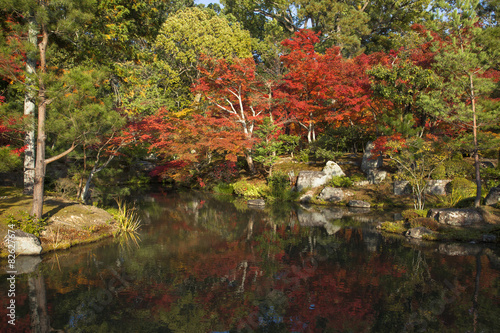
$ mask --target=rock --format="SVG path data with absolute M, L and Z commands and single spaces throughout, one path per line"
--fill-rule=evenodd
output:
M 14 237 L 10 238 L 8 234 L 4 239 L 4 244 L 8 249 L 9 247 L 8 245 L 14 242 L 15 246 L 15 251 L 16 255 L 38 255 L 41 253 L 42 249 L 40 240 L 34 235 L 20 230 L 14 230 Z
M 332 161 L 328 161 L 322 171 L 323 172 L 331 177 L 345 176 L 345 174 L 338 164 Z
M 371 205 L 367 202 L 360 200 L 350 200 L 347 205 L 350 207 L 357 208 L 369 208 L 370 206 Z
M 302 203 L 309 203 L 313 198 L 315 190 L 309 190 L 303 195 L 299 198 L 299 202 Z
M 375 169 L 371 169 L 373 170 L 370 170 L 367 176 L 367 177 L 369 184 L 379 184 L 383 181 L 384 181 L 387 176 L 387 172 L 386 171 L 382 171 Z
M 406 230 L 405 236 L 417 239 L 422 239 L 422 236 L 428 234 L 434 234 L 434 232 L 424 227 L 414 227 L 416 228 L 412 228 L 407 231 Z
M 300 191 L 305 188 L 313 188 L 322 186 L 326 184 L 330 180 L 331 176 L 323 172 L 315 171 L 301 171 L 298 175 L 296 186 L 297 190 Z
M 409 181 L 405 180 L 401 180 L 397 181 L 394 181 L 393 186 L 393 191 L 394 195 L 401 195 L 410 194 L 412 191 L 411 185 L 410 185 Z
M 343 200 L 345 195 L 344 194 L 343 190 L 341 188 L 325 187 L 321 192 L 318 197 L 320 199 L 325 201 L 334 202 L 338 202 Z
M 491 243 L 492 243 L 496 242 L 497 238 L 495 235 L 489 234 L 485 234 L 483 235 L 482 236 L 482 242 Z
M 493 162 L 489 161 L 480 161 L 480 168 L 495 168 L 495 164 Z
M 363 181 L 355 181 L 353 184 L 353 186 L 359 186 L 361 187 L 369 185 L 371 183 L 367 180 Z
M 435 219 L 438 223 L 455 226 L 467 226 L 480 223 L 484 221 L 482 216 L 477 210 L 473 209 L 466 209 L 450 208 L 445 209 L 433 209 L 429 210 L 427 217 Z
M 490 190 L 484 201 L 484 204 L 489 206 L 493 206 L 500 202 L 500 187 L 494 187 L 490 189 Z
M 446 189 L 447 185 L 452 181 L 450 180 L 429 180 L 427 183 L 427 188 L 425 189 L 425 193 L 429 194 L 438 195 L 446 195 Z
M 248 206 L 258 206 L 260 207 L 265 206 L 265 201 L 262 199 L 254 199 L 252 200 L 248 200 L 247 203 Z
M 383 163 L 383 159 L 381 155 L 375 158 L 373 153 L 372 150 L 374 149 L 374 145 L 372 142 L 368 142 L 365 149 L 365 154 L 364 152 L 361 166 L 361 170 L 366 174 L 369 174 L 370 170 L 373 170 L 381 167 Z

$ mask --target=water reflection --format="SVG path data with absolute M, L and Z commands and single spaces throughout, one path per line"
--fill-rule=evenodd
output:
M 194 193 L 151 195 L 141 202 L 146 224 L 140 234 L 140 240 L 115 239 L 45 257 L 43 263 L 31 273 L 18 276 L 17 312 L 21 330 L 31 331 L 31 323 L 38 322 L 39 332 L 48 327 L 69 332 L 406 332 L 494 332 L 499 325 L 500 280 L 498 248 L 484 248 L 477 245 L 449 244 L 426 247 L 411 244 L 399 239 L 384 239 L 376 231 L 375 222 L 388 219 L 393 214 L 368 211 L 356 212 L 345 209 L 320 208 L 279 204 L 260 209 L 254 209 L 230 197 L 215 197 Z M 4 332 L 11 328 L 2 320 L 0 330 Z M 3 305 L 8 303 L 7 295 L 0 295 Z

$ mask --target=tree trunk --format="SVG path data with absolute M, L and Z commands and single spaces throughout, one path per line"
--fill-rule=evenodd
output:
M 37 141 L 36 154 L 35 177 L 33 196 L 32 214 L 38 219 L 42 218 L 43 210 L 44 180 L 45 176 L 45 128 L 46 110 L 47 104 L 46 91 L 43 79 L 43 75 L 39 75 L 39 90 L 38 94 L 39 98 L 38 113 L 38 122 Z M 48 42 L 48 33 L 46 27 L 42 23 L 42 40 L 39 45 L 40 59 L 40 73 L 46 73 L 46 49 Z
M 480 207 L 481 201 L 481 184 L 480 169 L 479 156 L 478 154 L 479 150 L 477 138 L 477 126 L 475 98 L 474 88 L 472 75 L 469 75 L 470 79 L 471 95 L 472 108 L 473 116 L 473 130 L 474 152 L 475 175 L 476 181 L 476 197 L 474 203 L 474 207 L 476 208 Z
M 35 52 L 30 52 L 27 54 L 26 65 L 25 100 L 24 101 L 24 116 L 29 119 L 29 127 L 26 131 L 25 135 L 24 142 L 26 148 L 24 152 L 24 194 L 31 195 L 33 194 L 35 173 L 35 117 L 35 88 L 33 82 L 33 76 L 35 72 L 36 64 L 36 59 Z M 33 16 L 30 16 L 28 26 L 28 41 L 36 48 L 37 44 L 37 37 L 36 22 Z
M 247 162 L 249 169 L 249 170 L 252 175 L 256 173 L 256 171 L 252 156 L 250 150 L 245 150 L 245 158 Z

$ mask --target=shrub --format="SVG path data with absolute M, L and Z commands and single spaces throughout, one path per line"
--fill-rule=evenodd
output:
M 342 156 L 342 153 L 340 152 L 335 152 L 322 148 L 317 148 L 315 152 L 315 158 L 318 160 L 336 160 Z
M 429 229 L 434 231 L 438 231 L 440 229 L 441 225 L 435 220 L 431 218 L 423 217 L 417 217 L 419 218 L 412 219 L 410 223 L 412 228 L 413 227 L 425 227 Z
M 458 177 L 454 179 L 449 183 L 448 188 L 450 192 L 455 192 L 461 194 L 463 198 L 469 198 L 467 197 L 475 196 L 476 192 L 476 184 L 473 182 L 469 180 L 462 177 Z
M 272 200 L 282 201 L 286 201 L 293 200 L 294 193 L 291 189 L 289 176 L 283 173 L 276 173 L 268 178 L 268 186 L 269 188 L 267 197 Z
M 383 222 L 380 227 L 381 230 L 392 233 L 400 234 L 404 233 L 407 229 L 404 224 L 405 223 L 400 221 L 398 222 Z
M 248 198 L 256 198 L 264 196 L 267 190 L 267 186 L 265 185 L 260 185 L 248 183 L 248 182 L 243 180 L 232 184 L 233 189 L 235 194 L 241 196 Z
M 11 224 L 15 226 L 15 228 L 34 235 L 39 238 L 42 231 L 43 232 L 48 224 L 46 218 L 38 219 L 38 221 L 34 215 L 27 214 L 29 213 L 23 211 L 21 219 L 17 219 L 12 215 L 9 216 L 7 220 L 7 224 Z
M 142 223 L 140 218 L 136 211 L 135 205 L 131 207 L 124 202 L 120 199 L 116 199 L 118 207 L 118 211 L 113 215 L 121 232 L 126 233 L 136 233 L 140 227 Z
M 217 193 L 222 194 L 226 194 L 230 195 L 233 194 L 234 190 L 232 185 L 222 182 L 220 183 L 218 183 L 213 189 L 214 192 Z
M 310 150 L 308 149 L 304 149 L 300 151 L 296 155 L 296 159 L 300 162 L 307 163 L 309 162 L 309 158 Z
M 449 178 L 463 177 L 464 178 L 472 178 L 474 171 L 474 166 L 462 159 L 452 159 L 444 162 L 443 164 L 445 168 L 446 172 L 446 176 Z
M 482 170 L 481 171 L 481 175 L 487 190 L 489 190 L 493 187 L 498 186 L 500 183 L 500 168 L 486 168 Z
M 354 183 L 349 177 L 345 176 L 335 176 L 337 177 L 332 177 L 330 181 L 329 180 L 329 185 L 333 187 L 345 187 L 343 188 L 351 187 L 353 184 Z
M 435 169 L 431 175 L 431 178 L 435 180 L 446 179 L 447 175 L 446 172 L 446 168 L 444 164 L 439 164 Z
M 410 220 L 416 219 L 420 217 L 426 217 L 428 211 L 426 210 L 421 210 L 411 209 L 407 209 L 409 210 L 404 210 L 401 214 L 405 220 L 412 221 Z

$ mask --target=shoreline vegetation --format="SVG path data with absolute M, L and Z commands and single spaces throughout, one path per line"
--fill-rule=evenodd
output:
M 464 227 L 459 227 L 441 224 L 434 219 L 427 217 L 429 208 L 472 207 L 468 198 L 454 199 L 450 193 L 446 195 L 428 195 L 426 199 L 427 207 L 423 210 L 413 209 L 412 194 L 398 195 L 393 194 L 392 182 L 395 175 L 390 168 L 386 168 L 388 175 L 387 179 L 378 184 L 366 184 L 365 177 L 359 170 L 359 156 L 350 159 L 340 158 L 339 163 L 345 172 L 345 176 L 332 178 L 327 184 L 312 189 L 308 188 L 299 191 L 293 190 L 289 175 L 297 175 L 302 171 L 320 171 L 325 163 L 301 163 L 285 158 L 276 163 L 273 177 L 266 177 L 259 175 L 249 176 L 242 172 L 230 182 L 215 182 L 205 179 L 201 187 L 199 183 L 190 188 L 220 195 L 228 195 L 245 200 L 263 199 L 268 203 L 287 201 L 300 202 L 301 197 L 306 193 L 310 194 L 308 205 L 345 207 L 350 200 L 364 201 L 370 204 L 371 210 L 400 210 L 402 217 L 400 221 L 387 221 L 379 224 L 377 228 L 386 236 L 408 234 L 410 229 L 426 228 L 425 232 L 416 238 L 428 241 L 451 242 L 449 241 L 498 243 L 500 236 L 500 211 L 499 207 L 482 206 L 477 210 L 482 217 L 482 222 Z M 137 213 L 133 207 L 127 206 L 125 202 L 117 200 L 118 208 L 103 209 L 59 196 L 55 192 L 44 201 L 44 215 L 41 224 L 38 228 L 33 226 L 33 218 L 28 215 L 32 198 L 22 194 L 22 189 L 10 186 L 0 187 L 0 236 L 3 238 L 7 232 L 7 225 L 13 221 L 21 221 L 32 229 L 24 230 L 36 234 L 41 241 L 43 249 L 42 254 L 58 250 L 67 249 L 76 245 L 87 244 L 120 234 L 120 227 L 117 222 L 129 214 L 133 227 L 127 225 L 121 229 L 131 228 L 130 232 L 137 232 Z M 336 202 L 330 202 L 317 198 L 324 187 L 341 188 L 346 197 Z M 5 257 L 6 253 L 3 248 L 0 257 Z

